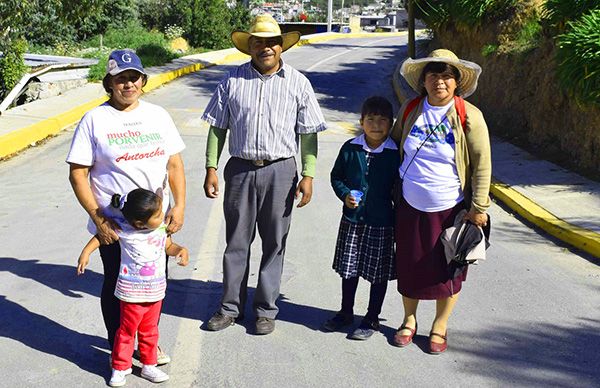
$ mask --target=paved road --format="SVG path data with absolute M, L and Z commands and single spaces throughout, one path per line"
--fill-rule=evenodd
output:
M 341 143 L 352 136 L 362 99 L 376 92 L 392 98 L 391 73 L 406 51 L 400 38 L 348 40 L 302 47 L 284 54 L 285 61 L 306 72 L 314 85 L 331 129 L 321 135 L 314 201 L 307 207 L 296 211 L 288 244 L 277 328 L 273 334 L 262 337 L 252 336 L 253 321 L 251 311 L 246 311 L 247 321 L 216 334 L 199 329 L 217 308 L 221 289 L 221 256 L 225 241 L 221 202 L 204 199 L 201 188 L 207 127 L 198 119 L 215 85 L 229 66 L 213 68 L 177 80 L 144 97 L 167 108 L 177 122 L 188 148 L 184 152 L 188 182 L 188 206 L 185 228 L 175 239 L 191 248 L 192 258 L 189 268 L 170 267 L 169 291 L 160 325 L 162 346 L 173 356 L 173 363 L 164 369 L 172 375 L 168 386 L 245 387 L 482 386 L 598 386 L 600 379 L 599 288 L 600 268 L 534 231 L 496 205 L 490 209 L 494 225 L 488 261 L 473 268 L 449 327 L 449 351 L 441 356 L 426 355 L 427 335 L 434 312 L 433 303 L 423 303 L 419 315 L 420 329 L 414 345 L 402 350 L 388 344 L 401 320 L 401 300 L 391 282 L 382 315 L 383 331 L 365 343 L 346 339 L 347 333 L 321 333 L 318 326 L 339 308 L 340 280 L 330 268 L 341 206 L 329 187 L 328 174 Z M 102 386 L 109 375 L 104 329 L 101 320 L 98 298 L 102 275 L 98 255 L 84 277 L 75 277 L 74 263 L 86 238 L 84 213 L 78 206 L 68 184 L 65 158 L 72 133 L 67 132 L 0 164 L 0 185 L 3 189 L 0 210 L 0 346 L 4 357 L 2 385 L 62 387 Z M 357 295 L 356 312 L 360 316 L 366 309 L 368 286 L 362 282 Z M 260 250 L 257 242 L 249 284 L 256 283 L 256 266 Z M 149 386 L 137 376 L 130 376 L 128 387 Z

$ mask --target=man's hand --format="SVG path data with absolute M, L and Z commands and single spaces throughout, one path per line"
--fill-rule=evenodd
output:
M 182 228 L 184 221 L 184 209 L 176 205 L 170 209 L 165 218 L 165 222 L 167 226 L 166 230 L 168 234 L 173 234 L 177 232 Z
M 476 225 L 482 227 L 486 225 L 488 221 L 488 217 L 486 213 L 480 213 L 472 209 L 464 216 L 463 220 L 467 221 L 467 220 Z
M 300 194 L 302 194 L 302 197 L 300 201 L 297 206 L 299 208 L 303 207 L 309 203 L 312 197 L 313 187 L 313 177 L 304 176 L 300 181 L 297 187 L 295 194 L 295 199 L 299 198 Z
M 96 226 L 98 239 L 102 245 L 108 245 L 116 242 L 119 238 L 115 231 L 120 229 L 119 227 L 113 220 L 106 217 L 97 209 L 92 213 L 91 217 Z
M 206 169 L 206 174 L 203 187 L 205 194 L 207 198 L 217 198 L 219 193 L 218 178 L 215 168 L 210 167 Z

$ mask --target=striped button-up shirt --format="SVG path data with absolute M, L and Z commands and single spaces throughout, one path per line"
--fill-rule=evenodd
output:
M 271 75 L 262 75 L 248 62 L 231 71 L 219 84 L 202 117 L 206 121 L 213 126 L 224 129 L 229 129 L 229 152 L 231 156 L 252 160 L 272 160 L 291 157 L 298 153 L 298 139 L 300 134 L 316 133 L 325 129 L 326 125 L 311 84 L 303 74 L 283 62 L 279 70 Z

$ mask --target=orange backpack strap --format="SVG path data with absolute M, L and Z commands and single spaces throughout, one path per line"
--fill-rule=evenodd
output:
M 466 111 L 465 102 L 463 98 L 459 96 L 455 96 L 454 98 L 455 102 L 455 108 L 459 117 L 464 132 L 467 133 L 468 129 L 466 123 Z
M 466 121 L 467 116 L 466 111 L 465 100 L 459 96 L 454 97 L 455 104 L 455 108 L 459 117 L 464 133 L 468 132 Z M 407 106 L 403 113 L 402 126 L 403 126 L 408 116 L 418 105 L 422 100 L 424 96 L 418 96 L 410 101 Z
M 409 102 L 406 108 L 403 113 L 402 124 L 402 128 L 409 114 L 416 108 L 423 98 L 423 96 L 419 96 L 409 101 Z

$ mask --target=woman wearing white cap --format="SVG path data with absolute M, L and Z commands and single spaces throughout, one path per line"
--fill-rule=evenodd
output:
M 114 193 L 127 193 L 140 187 L 162 195 L 163 211 L 168 233 L 174 233 L 180 230 L 183 224 L 185 201 L 185 180 L 183 162 L 180 153 L 185 146 L 173 121 L 165 109 L 140 99 L 147 77 L 139 57 L 132 50 L 115 50 L 110 54 L 107 65 L 107 72 L 103 80 L 103 85 L 109 97 L 108 101 L 86 113 L 76 128 L 67 160 L 70 166 L 69 178 L 78 201 L 89 215 L 88 230 L 91 234 L 96 235 L 102 244 L 100 251 L 104 272 L 104 279 L 101 296 L 102 313 L 107 331 L 109 344 L 112 350 L 116 332 L 119 327 L 120 304 L 114 293 L 120 266 L 121 254 L 115 231 L 122 216 L 119 211 L 109 205 Z M 159 350 L 157 364 L 169 363 L 170 358 Z M 172 194 L 174 202 L 171 207 L 169 199 Z
M 430 331 L 430 352 L 437 355 L 447 349 L 447 324 L 466 276 L 466 270 L 454 279 L 449 273 L 440 237 L 443 230 L 453 224 L 456 214 L 463 208 L 469 210 L 465 218 L 477 225 L 484 226 L 488 221 L 486 211 L 490 204 L 489 193 L 491 178 L 491 156 L 488 130 L 482 114 L 476 107 L 462 99 L 474 93 L 481 69 L 477 64 L 460 59 L 449 50 L 438 49 L 421 59 L 407 59 L 399 70 L 408 83 L 421 96 L 402 105 L 391 136 L 399 143 L 402 162 L 399 172 L 402 183 L 402 197 L 398 202 L 396 213 L 396 229 L 398 288 L 403 297 L 404 319 L 394 338 L 394 345 L 404 347 L 411 343 L 417 329 L 416 314 L 419 300 L 436 300 L 436 315 Z

